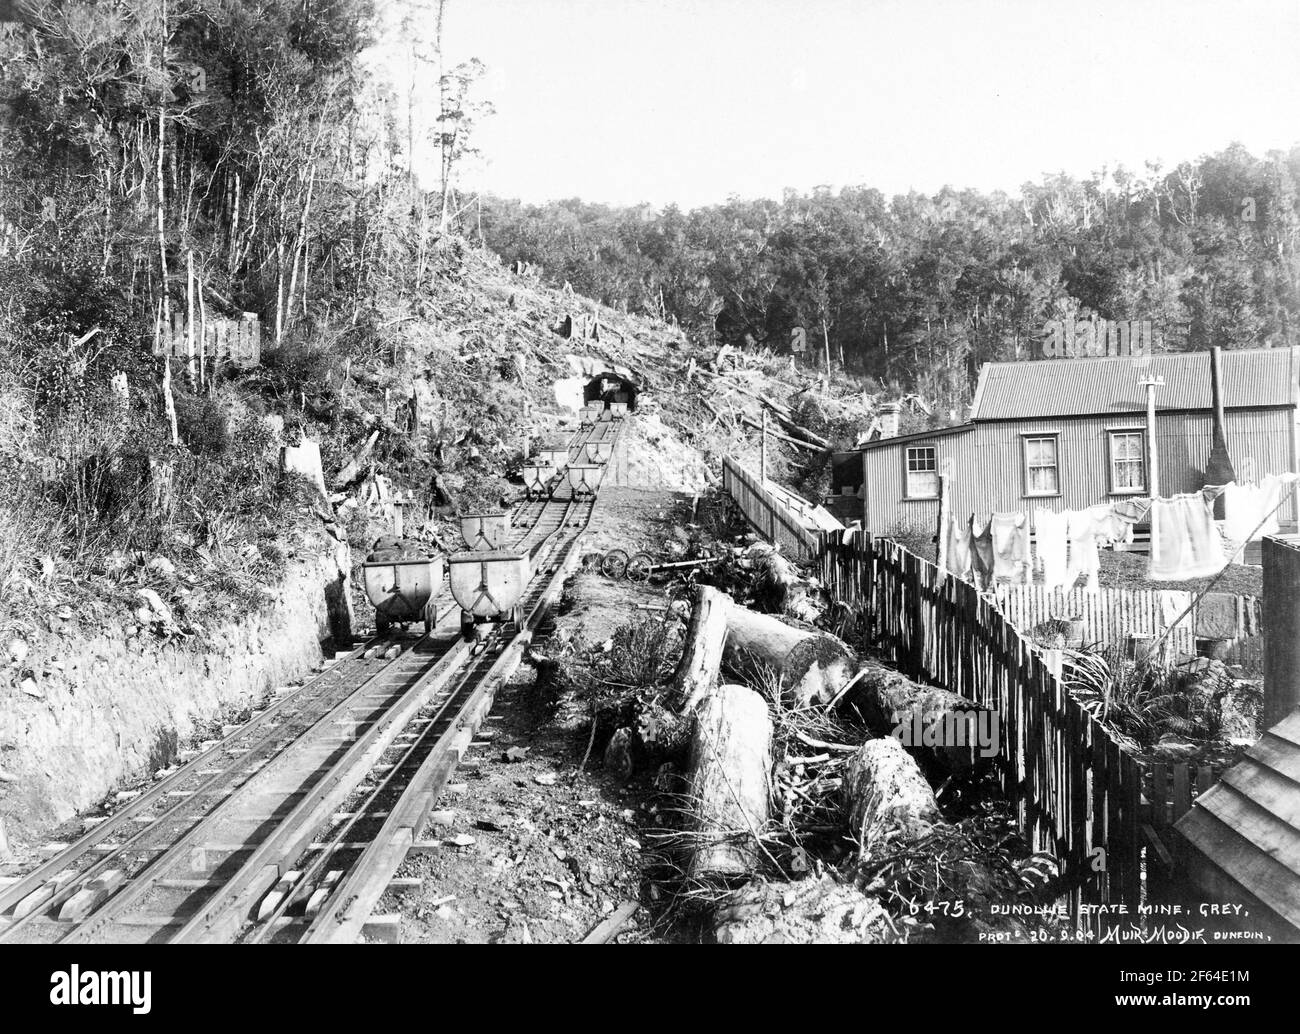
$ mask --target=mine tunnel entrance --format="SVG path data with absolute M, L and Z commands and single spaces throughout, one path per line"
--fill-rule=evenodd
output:
M 635 382 L 621 375 L 611 372 L 605 372 L 591 379 L 585 386 L 583 396 L 584 404 L 600 401 L 606 403 L 614 402 L 627 403 L 629 413 L 636 409 L 639 389 Z

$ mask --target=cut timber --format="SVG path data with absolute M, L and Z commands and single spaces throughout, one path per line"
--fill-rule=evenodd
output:
M 747 664 L 762 663 L 779 674 L 782 698 L 793 706 L 805 706 L 814 702 L 828 703 L 859 668 L 856 657 L 840 639 L 827 633 L 796 628 L 775 617 L 732 606 L 727 619 L 728 632 L 723 660 L 734 670 L 745 671 Z
M 691 749 L 691 801 L 694 850 L 688 870 L 695 879 L 745 877 L 757 868 L 760 855 L 759 836 L 767 821 L 770 795 L 770 749 L 772 726 L 765 701 L 759 694 L 743 686 L 728 684 L 707 695 L 699 707 Z
M 696 590 L 682 656 L 674 675 L 673 688 L 678 699 L 684 700 L 683 710 L 690 711 L 716 684 L 727 634 L 729 612 L 733 609 L 729 597 L 711 586 L 699 585 Z
M 80 921 L 102 902 L 111 892 L 124 882 L 126 875 L 125 871 L 120 869 L 112 869 L 104 872 L 75 894 L 63 904 L 58 915 L 59 921 Z
M 372 452 L 379 437 L 379 431 L 372 432 L 366 442 L 335 477 L 332 484 L 335 489 L 345 488 L 359 477 L 366 461 Z
M 363 936 L 368 942 L 398 944 L 401 938 L 401 914 L 386 914 L 384 915 L 372 915 L 366 920 L 362 930 Z
M 842 795 L 850 824 L 850 834 L 860 846 L 862 854 L 869 854 L 873 846 L 884 842 L 887 837 L 904 842 L 919 839 L 943 821 L 933 793 L 914 760 L 896 739 L 888 737 L 866 742 L 847 762 L 843 771 Z
M 595 927 L 581 943 L 588 944 L 602 944 L 607 943 L 617 935 L 625 924 L 639 908 L 639 901 L 628 900 L 623 902 L 614 912 Z
M 985 755 L 979 744 L 996 744 L 994 713 L 949 690 L 919 685 L 888 668 L 867 660 L 865 673 L 849 698 L 855 703 L 870 727 L 880 735 L 898 738 L 913 750 L 924 752 L 949 772 L 963 774 L 990 764 L 993 757 Z

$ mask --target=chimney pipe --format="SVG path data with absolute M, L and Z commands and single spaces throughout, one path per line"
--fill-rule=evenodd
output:
M 1206 485 L 1219 485 L 1235 480 L 1235 472 L 1226 445 L 1226 421 L 1221 349 L 1216 346 L 1211 349 L 1212 440 L 1212 445 L 1205 473 Z M 1215 499 L 1214 513 L 1215 519 L 1222 519 L 1226 516 L 1224 496 L 1220 496 Z

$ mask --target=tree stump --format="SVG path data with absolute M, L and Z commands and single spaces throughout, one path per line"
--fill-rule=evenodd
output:
M 919 839 L 943 821 L 934 795 L 916 763 L 897 740 L 887 737 L 868 741 L 849 759 L 844 769 L 842 790 L 843 800 L 849 817 L 850 833 L 860 846 L 860 853 L 864 856 L 887 838 L 907 840 Z
M 723 685 L 705 697 L 699 707 L 691 748 L 691 797 L 693 844 L 689 873 L 694 879 L 727 880 L 746 877 L 760 865 L 761 848 L 757 840 L 769 817 L 772 725 L 764 699 L 754 691 L 740 685 Z
M 696 590 L 682 655 L 673 678 L 673 689 L 677 699 L 683 700 L 682 710 L 689 712 L 716 684 L 727 634 L 728 613 L 733 609 L 729 597 L 713 587 L 700 585 Z

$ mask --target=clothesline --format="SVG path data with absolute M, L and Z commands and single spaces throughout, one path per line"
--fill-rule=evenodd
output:
M 965 521 L 954 515 L 942 533 L 945 539 L 945 570 L 972 582 L 981 590 L 988 590 L 1001 579 L 1016 584 L 1032 584 L 1036 558 L 1048 587 L 1071 587 L 1083 576 L 1091 589 L 1097 588 L 1100 565 L 1098 545 L 1132 540 L 1133 517 L 1126 516 L 1110 504 L 1097 504 L 1082 510 L 1058 513 L 1041 508 L 1034 511 L 1034 549 L 1031 553 L 1031 527 L 1029 515 L 1021 512 L 993 513 L 983 520 L 971 513 Z
M 1165 628 L 1152 644 L 1152 651 L 1158 649 L 1174 627 L 1193 611 L 1196 605 L 1214 586 L 1255 536 L 1295 493 L 1296 484 L 1293 476 L 1288 490 L 1281 495 L 1276 505 L 1261 518 L 1250 534 L 1240 542 L 1221 568 L 1204 587 L 1195 593 L 1188 605 L 1178 617 Z
M 1278 529 L 1274 516 L 1294 492 L 1280 490 L 1297 479 L 1295 473 L 1267 476 L 1259 486 L 1218 485 L 1169 497 L 1127 499 L 1058 513 L 1041 507 L 1033 511 L 1033 520 L 1024 512 L 993 513 L 983 519 L 972 513 L 964 520 L 953 514 L 944 530 L 945 569 L 987 591 L 1000 581 L 1033 585 L 1035 570 L 1041 571 L 1045 588 L 1073 588 L 1083 575 L 1089 590 L 1097 590 L 1100 570 L 1099 546 L 1133 541 L 1134 526 L 1148 517 L 1152 533 L 1146 575 L 1152 582 L 1221 576 L 1223 570 L 1240 556 L 1247 543 Z M 1227 493 L 1226 520 L 1216 523 L 1211 509 L 1215 500 Z M 1232 551 L 1225 557 L 1225 536 Z

